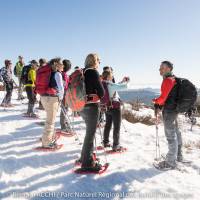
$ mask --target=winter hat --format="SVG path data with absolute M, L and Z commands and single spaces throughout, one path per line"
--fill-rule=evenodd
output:
M 32 60 L 31 59 L 30 64 L 34 65 L 38 65 L 38 62 L 36 60 Z
M 11 60 L 6 59 L 5 62 L 5 66 L 9 66 L 7 65 L 12 64 L 11 61 Z

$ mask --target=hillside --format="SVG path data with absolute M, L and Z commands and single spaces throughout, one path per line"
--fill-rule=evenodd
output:
M 137 199 L 141 198 L 146 199 L 163 199 L 163 195 L 169 199 L 194 199 L 198 200 L 200 195 L 200 187 L 199 183 L 200 173 L 200 143 L 200 132 L 198 126 L 194 126 L 193 131 L 190 131 L 190 123 L 183 117 L 180 118 L 180 123 L 185 145 L 184 150 L 184 154 L 186 158 L 193 161 L 190 166 L 182 166 L 183 172 L 175 170 L 164 172 L 157 171 L 152 165 L 155 157 L 155 126 L 149 126 L 139 123 L 132 124 L 124 120 L 121 132 L 121 144 L 129 149 L 127 152 L 122 154 L 110 155 L 105 156 L 102 151 L 97 154 L 103 163 L 107 159 L 110 165 L 106 173 L 99 175 L 78 175 L 73 173 L 74 161 L 80 156 L 81 147 L 74 137 L 70 138 L 63 137 L 57 142 L 65 145 L 62 150 L 55 152 L 45 152 L 35 151 L 34 148 L 40 145 L 39 139 L 41 136 L 43 127 L 38 126 L 35 122 L 44 120 L 45 116 L 44 111 L 37 111 L 41 118 L 38 120 L 31 120 L 22 117 L 22 113 L 26 111 L 26 104 L 22 104 L 14 100 L 15 108 L 0 108 L 0 128 L 1 132 L 0 137 L 0 199 L 4 199 L 11 200 L 18 196 L 20 200 L 27 199 L 57 199 L 67 199 L 67 197 L 72 197 L 69 199 L 83 199 L 83 196 L 88 196 L 88 199 L 92 199 L 92 195 L 98 199 L 119 199 L 118 196 L 125 197 L 122 199 Z M 81 118 L 76 118 L 74 122 L 75 129 L 82 142 L 85 134 L 85 126 Z M 161 151 L 164 155 L 167 149 L 165 137 L 163 131 L 163 125 L 159 124 L 159 132 L 161 147 Z M 96 134 L 97 140 L 97 144 L 101 144 L 99 129 Z M 153 111 L 140 109 L 139 113 L 142 115 Z M 59 114 L 55 125 L 59 128 Z M 0 100 L 2 100 L 2 91 L 0 94 Z M 52 198 L 47 198 L 49 194 Z M 125 195 L 129 195 L 129 198 Z

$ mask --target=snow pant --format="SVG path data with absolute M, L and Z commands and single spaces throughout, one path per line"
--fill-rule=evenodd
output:
M 90 167 L 92 166 L 94 162 L 93 158 L 93 154 L 95 135 L 99 117 L 99 105 L 97 104 L 87 104 L 84 109 L 80 113 L 84 120 L 86 124 L 86 134 L 85 136 L 81 154 L 81 157 L 82 167 Z
M 20 99 L 24 96 L 22 94 L 23 92 L 23 85 L 21 79 L 21 77 L 18 77 L 19 86 L 18 87 L 18 99 Z
M 121 120 L 122 122 L 121 108 L 115 108 L 107 111 L 105 115 L 106 115 L 106 122 L 104 130 L 104 135 L 103 133 L 104 138 L 103 141 L 104 144 L 109 143 L 109 137 L 112 126 L 113 123 L 113 147 L 115 147 L 119 145 L 120 134 Z
M 12 82 L 8 82 L 6 83 L 5 84 L 6 94 L 2 102 L 2 104 L 9 105 L 11 103 L 11 99 L 13 90 L 13 83 Z
M 36 93 L 35 95 L 33 87 L 27 86 L 26 85 L 26 89 L 25 87 L 26 91 L 28 100 L 28 105 L 27 114 L 35 113 L 33 112 L 35 101 L 36 103 Z
M 173 111 L 163 110 L 163 114 L 162 112 L 163 118 L 165 135 L 167 139 L 168 143 L 168 152 L 166 158 L 166 160 L 170 165 L 175 166 L 178 152 L 178 146 L 181 147 L 182 145 L 182 138 L 180 130 L 179 130 L 177 118 L 178 116 L 177 112 Z
M 44 108 L 46 112 L 46 119 L 45 126 L 43 131 L 42 142 L 42 146 L 46 146 L 50 144 L 53 140 L 55 124 L 56 116 L 59 106 L 59 102 L 58 97 L 50 96 L 41 96 L 41 101 Z

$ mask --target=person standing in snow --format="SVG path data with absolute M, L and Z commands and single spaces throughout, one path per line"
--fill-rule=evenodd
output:
M 176 101 L 177 93 L 177 85 L 175 77 L 173 74 L 173 65 L 171 62 L 167 61 L 163 61 L 161 64 L 159 71 L 160 71 L 160 74 L 163 78 L 163 80 L 161 88 L 161 96 L 153 100 L 156 112 L 156 114 L 159 109 L 162 109 L 162 114 L 163 118 L 165 135 L 167 139 L 168 143 L 168 152 L 164 161 L 162 161 L 158 164 L 160 168 L 164 169 L 165 168 L 172 168 L 172 169 L 176 167 L 176 161 L 180 161 L 180 163 L 183 159 L 182 152 L 182 138 L 181 133 L 179 129 L 177 120 L 178 114 L 177 110 L 176 109 L 177 105 Z
M 0 73 L 1 73 L 2 78 L 6 89 L 6 94 L 1 104 L 1 106 L 8 107 L 12 107 L 11 100 L 13 90 L 13 86 L 12 71 L 12 62 L 9 60 L 5 60 L 5 67 L 2 68 Z
M 47 60 L 44 58 L 40 58 L 39 61 L 39 68 L 43 67 L 43 66 L 47 65 Z M 44 109 L 41 102 L 41 97 L 39 101 L 39 105 L 38 109 L 40 110 L 44 110 Z
M 41 95 L 41 101 L 44 108 L 46 112 L 46 120 L 42 138 L 42 147 L 47 148 L 56 148 L 57 146 L 56 140 L 54 136 L 54 131 L 56 115 L 61 101 L 63 100 L 64 90 L 62 77 L 63 65 L 60 58 L 54 58 L 56 59 L 52 59 L 48 64 L 50 68 L 51 66 L 52 72 L 50 78 L 49 85 L 49 89 L 45 94 Z M 48 91 L 52 91 L 50 92 L 48 92 Z
M 106 66 L 103 68 L 103 72 L 106 71 L 108 71 L 112 73 L 112 78 L 113 76 L 112 81 L 114 83 L 115 83 L 115 79 L 113 73 L 113 68 L 108 66 Z
M 64 86 L 64 97 L 62 103 L 66 110 L 68 110 L 68 107 L 65 102 L 65 97 L 68 87 L 69 81 L 69 77 L 67 73 L 71 68 L 71 64 L 70 60 L 63 60 L 63 66 L 64 66 L 62 74 Z M 61 111 L 60 115 L 60 119 L 61 131 L 63 131 L 69 133 L 73 132 L 72 131 L 71 126 L 70 128 L 70 123 L 68 122 L 68 118 L 66 117 L 65 116 L 62 110 Z
M 111 147 L 111 145 L 109 142 L 109 136 L 111 129 L 113 123 L 114 128 L 113 129 L 113 144 L 112 148 L 114 152 L 120 151 L 118 152 L 123 151 L 124 147 L 120 146 L 120 129 L 122 118 L 121 108 L 121 104 L 119 96 L 117 92 L 118 91 L 122 90 L 127 89 L 127 85 L 129 81 L 129 78 L 127 77 L 124 78 L 121 83 L 115 84 L 117 83 L 113 83 L 113 79 L 112 72 L 108 70 L 107 70 L 103 72 L 102 76 L 103 80 L 102 83 L 104 87 L 105 93 L 104 97 L 101 100 L 101 106 L 102 104 L 105 110 L 106 120 L 106 121 L 103 138 L 103 146 L 106 147 Z
M 22 96 L 23 90 L 23 85 L 21 79 L 22 72 L 23 68 L 25 65 L 24 66 L 24 61 L 22 56 L 18 56 L 18 61 L 15 66 L 15 70 L 14 71 L 15 75 L 18 79 L 19 84 L 18 89 L 18 99 L 16 100 L 20 100 L 24 99 L 23 94 Z
M 85 67 L 83 71 L 85 80 L 85 84 L 87 97 L 87 102 L 84 108 L 80 113 L 84 120 L 85 120 L 86 126 L 86 134 L 85 136 L 81 154 L 80 163 L 81 161 L 81 171 L 88 171 L 97 172 L 102 169 L 101 168 L 101 164 L 94 159 L 93 152 L 95 135 L 99 117 L 99 111 L 100 99 L 104 96 L 104 92 L 103 85 L 102 85 L 98 71 L 97 72 L 100 62 L 100 60 L 97 54 L 89 54 L 86 58 L 85 63 Z
M 75 111 L 73 113 L 73 117 L 79 117 L 80 116 L 79 112 Z M 79 66 L 77 66 L 74 68 L 74 72 L 81 69 Z
M 26 116 L 31 117 L 36 117 L 36 113 L 35 115 L 33 108 L 34 110 L 34 106 L 36 101 L 36 95 L 34 91 L 35 87 L 36 75 L 36 71 L 38 68 L 38 64 L 36 60 L 33 60 L 29 63 L 31 64 L 30 69 L 28 72 L 28 74 L 27 81 L 24 86 L 25 86 L 26 94 L 27 92 L 28 103 L 28 107 L 27 111 Z

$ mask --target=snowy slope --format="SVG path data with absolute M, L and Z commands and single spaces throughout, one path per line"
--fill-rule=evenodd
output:
M 191 166 L 183 166 L 186 172 L 181 172 L 176 170 L 165 172 L 161 172 L 151 167 L 155 156 L 155 127 L 141 124 L 131 124 L 126 121 L 123 121 L 124 126 L 122 126 L 121 137 L 121 144 L 129 149 L 125 154 L 107 155 L 107 159 L 110 164 L 107 172 L 102 175 L 77 175 L 72 172 L 74 161 L 80 156 L 81 146 L 74 138 L 66 138 L 62 137 L 58 142 L 64 144 L 64 148 L 56 152 L 39 152 L 32 149 L 40 145 L 39 139 L 42 133 L 42 128 L 34 122 L 44 120 L 45 116 L 43 111 L 39 111 L 40 120 L 28 120 L 22 117 L 22 113 L 26 111 L 26 105 L 14 100 L 12 102 L 17 104 L 14 108 L 0 109 L 0 199 L 15 199 L 14 195 L 21 195 L 18 199 L 56 199 L 56 195 L 61 199 L 67 199 L 71 194 L 71 199 L 78 199 L 78 195 L 89 195 L 88 199 L 92 199 L 91 194 L 98 199 L 119 199 L 118 195 L 123 195 L 124 199 L 158 199 L 162 199 L 162 197 L 171 197 L 168 199 L 174 199 L 184 197 L 188 199 L 194 199 L 198 200 L 200 195 L 200 150 L 196 144 L 200 139 L 200 134 L 199 127 L 195 126 L 193 132 L 189 131 L 190 126 L 184 118 L 180 118 L 183 133 L 184 141 L 191 144 L 190 148 L 184 149 L 185 157 L 194 161 Z M 85 126 L 81 118 L 76 118 L 73 124 L 81 141 L 83 140 L 85 132 Z M 161 148 L 162 153 L 166 153 L 166 142 L 163 131 L 162 124 L 159 129 Z M 107 161 L 103 152 L 98 152 L 102 162 Z M 100 135 L 98 129 L 97 134 L 97 144 L 100 144 Z M 57 118 L 56 126 L 59 127 L 59 118 Z M 130 198 L 124 197 L 128 194 L 133 196 Z M 2 91 L 0 94 L 0 100 L 2 100 Z M 52 198 L 47 198 L 49 194 Z M 125 133 L 124 125 L 127 130 Z M 13 100 L 17 97 L 14 95 Z

